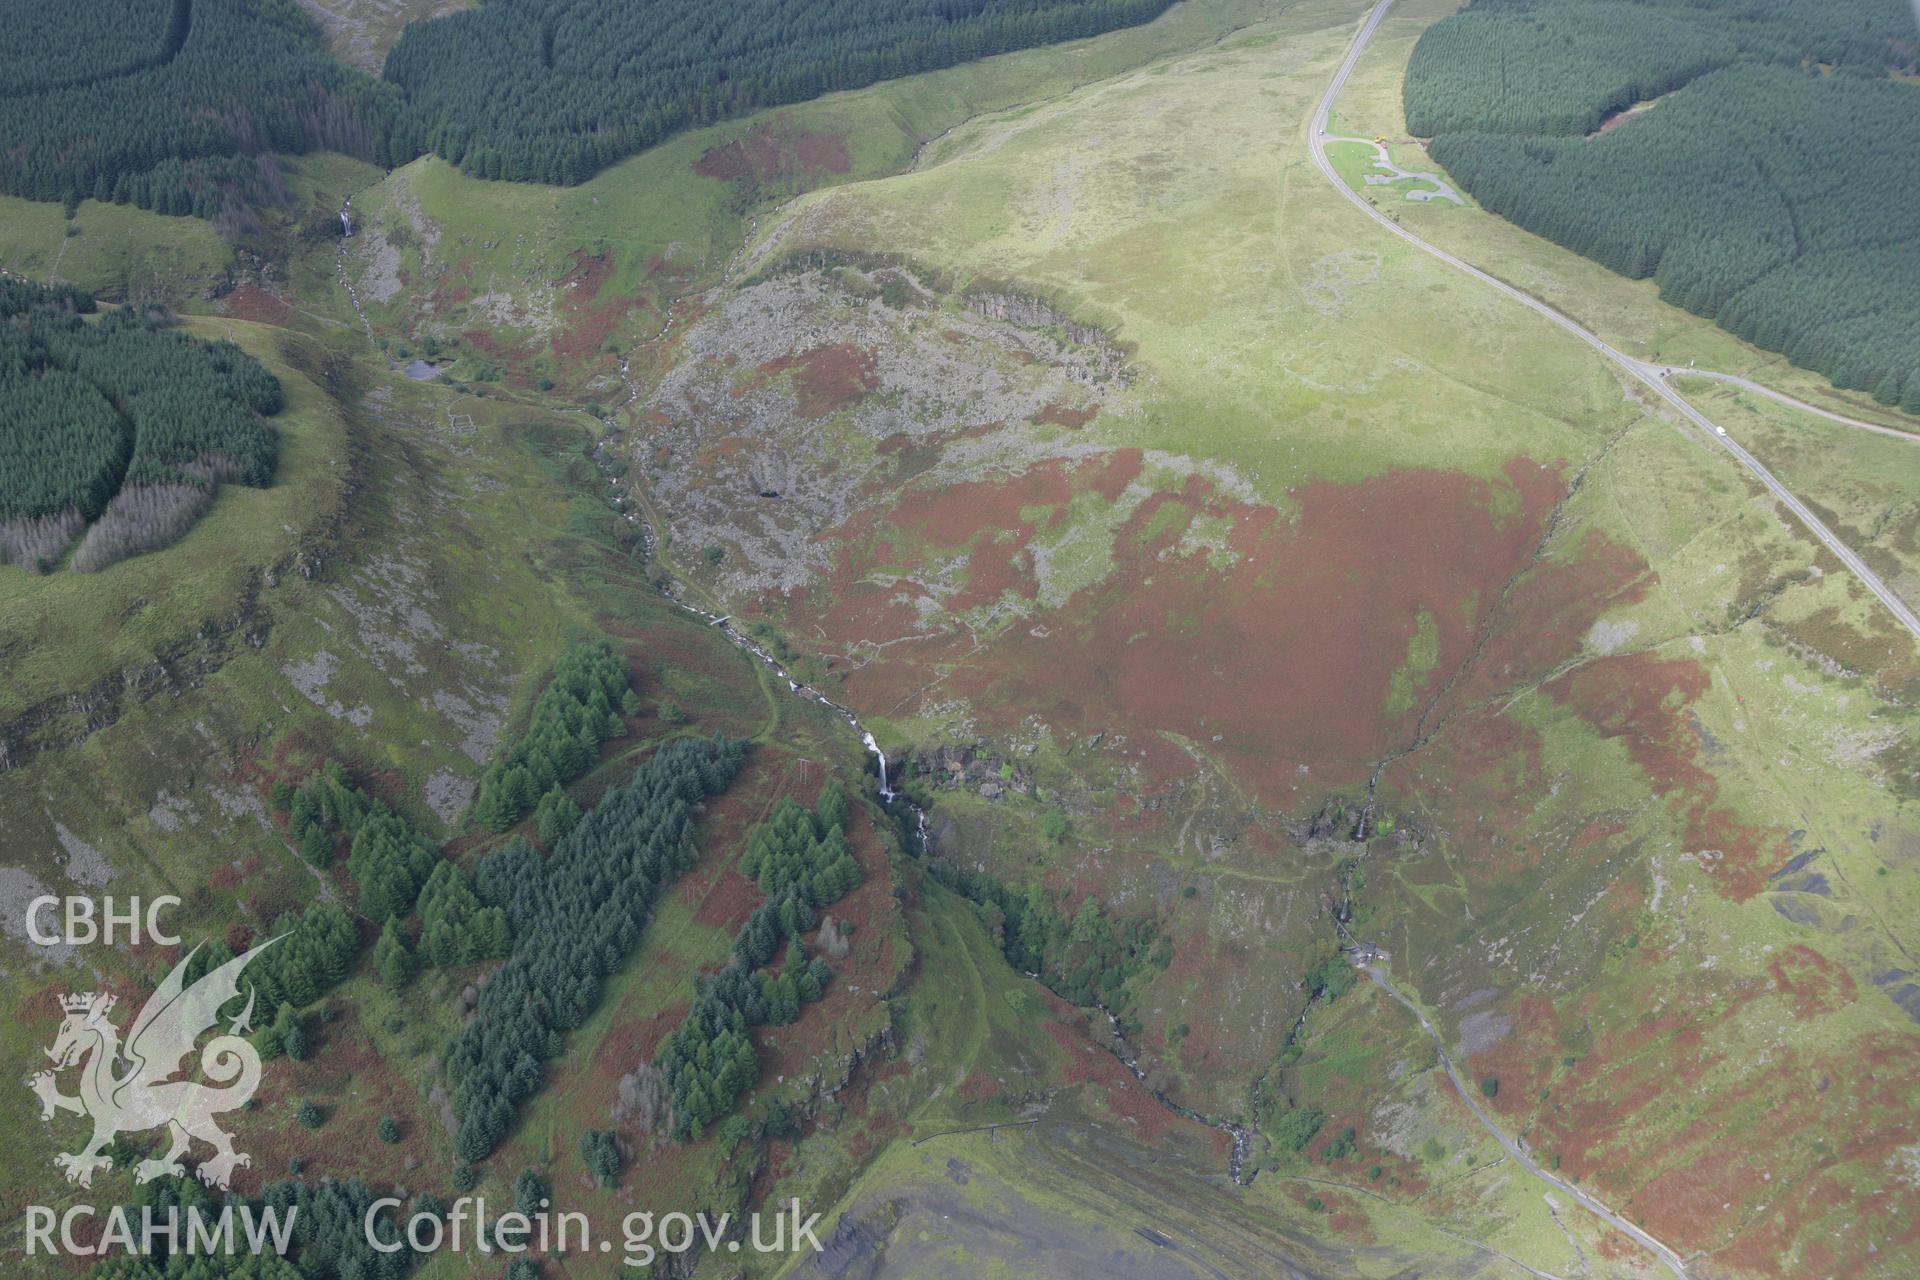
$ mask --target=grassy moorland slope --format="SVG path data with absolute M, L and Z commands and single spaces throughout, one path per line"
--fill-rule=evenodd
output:
M 1174 49 L 1205 43 L 1253 19 L 1259 4 L 1235 2 L 1176 8 L 1146 26 L 881 84 L 683 134 L 569 189 L 472 179 L 439 160 L 419 160 L 359 194 L 354 202 L 363 230 L 349 246 L 348 273 L 379 337 L 416 351 L 426 339 L 462 350 L 476 346 L 508 386 L 531 389 L 544 377 L 582 398 L 613 406 L 626 396 L 617 378 L 618 355 L 629 354 L 645 370 L 651 338 L 663 331 L 672 303 L 713 283 L 730 264 L 754 215 L 801 191 L 897 171 L 911 163 L 918 147 L 978 113 L 1043 100 Z
M 45 282 L 65 281 L 109 297 L 176 296 L 187 290 L 203 290 L 217 283 L 233 256 L 209 223 L 189 218 L 165 218 L 142 210 L 88 200 L 81 203 L 70 220 L 60 206 L 0 195 L 0 219 L 5 228 L 0 267 L 14 274 Z
M 609 634 L 629 658 L 644 708 L 576 792 L 589 801 L 662 737 L 717 729 L 756 740 L 751 765 L 702 823 L 706 845 L 482 1182 L 497 1200 L 522 1166 L 547 1169 L 562 1207 L 619 1213 L 785 1200 L 846 1213 L 858 1256 L 886 1270 L 1052 1275 L 1096 1247 L 1117 1273 L 1396 1275 L 1641 1274 L 1645 1255 L 1524 1175 L 1457 1101 L 1406 1011 L 1328 965 L 1343 913 L 1431 1012 L 1509 1134 L 1717 1276 L 1904 1275 L 1913 1268 L 1914 1024 L 1900 1005 L 1920 878 L 1911 744 L 1920 656 L 1739 472 L 1635 400 L 1583 346 L 1360 220 L 1308 163 L 1304 128 L 1363 11 L 1353 0 L 1190 0 L 1147 27 L 865 89 L 686 136 L 567 190 L 471 181 L 438 162 L 312 179 L 316 201 L 358 190 L 345 272 L 385 353 L 365 344 L 326 243 L 207 308 L 308 400 L 293 437 L 315 465 L 289 475 L 340 502 L 339 528 L 290 503 L 281 530 L 229 493 L 187 544 L 121 567 L 114 593 L 0 614 L 14 706 L 41 705 L 24 767 L 0 775 L 6 885 L 81 883 L 108 864 L 128 889 L 184 886 L 190 931 L 257 921 L 316 885 L 260 802 L 267 782 L 335 755 L 464 859 L 491 839 L 458 826 L 460 799 L 570 639 Z M 762 1095 L 804 1102 L 801 1134 L 718 1133 L 688 1147 L 635 1137 L 645 1165 L 612 1190 L 587 1186 L 577 1135 L 615 1120 L 621 1077 L 652 1055 L 753 899 L 730 854 L 779 794 L 803 798 L 858 757 L 846 728 L 649 592 L 633 529 L 605 507 L 586 401 L 614 417 L 613 464 L 690 597 L 722 605 L 872 726 L 927 814 L 933 857 L 1151 918 L 1172 949 L 1136 992 L 1125 1039 L 1008 967 L 985 916 L 896 852 L 877 812 L 855 819 L 863 870 L 845 980 L 798 1024 L 762 1033 Z M 382 1111 L 400 1117 L 408 1185 L 445 1194 L 453 1153 L 428 1093 L 467 973 L 433 976 L 390 998 L 363 968 L 335 992 L 314 1059 L 284 1064 L 247 1138 L 319 1175 L 394 1176 L 365 1135 Z M 1806 385 L 1694 316 L 1471 207 L 1417 204 L 1405 184 L 1371 189 L 1435 240 L 1551 297 L 1629 348 Z M 1912 565 L 1911 499 L 1874 437 L 1822 447 L 1789 410 L 1739 404 L 1782 473 L 1891 566 Z M 1392 17 L 1340 102 L 1340 132 L 1397 138 L 1398 69 L 1437 2 Z M 20 1090 L 0 1120 L 33 1154 L 0 1187 L 5 1208 L 46 1196 L 53 1142 Z M 0 996 L 43 1039 L 46 976 L 19 973 Z M 1231 1138 L 1162 1106 L 1150 1092 L 1246 1131 L 1245 1186 L 1230 1183 Z M 387 366 L 401 355 L 452 357 L 447 382 L 411 383 Z M 108 957 L 108 979 L 135 991 L 159 955 Z M 71 652 L 24 655 L 59 606 Z M 332 1109 L 311 1136 L 288 1120 L 301 1095 Z M 770 1274 L 774 1261 L 724 1255 L 707 1272 Z M 232 548 L 217 571 L 175 554 Z M 444 1254 L 423 1275 L 468 1274 Z
M 514 378 L 470 396 L 451 384 L 410 382 L 363 340 L 349 297 L 335 286 L 334 244 L 269 241 L 292 255 L 234 281 L 223 249 L 201 272 L 170 264 L 150 291 L 202 313 L 187 324 L 240 342 L 287 382 L 286 465 L 272 490 L 222 495 L 205 523 L 178 547 L 122 564 L 78 590 L 10 570 L 0 648 L 9 655 L 4 724 L 9 770 L 0 776 L 8 903 L 49 886 L 182 893 L 189 939 L 260 927 L 317 893 L 351 898 L 351 884 L 304 866 L 265 801 L 267 786 L 333 758 L 463 860 L 490 842 L 461 827 L 461 808 L 485 761 L 537 692 L 537 676 L 570 640 L 606 633 L 629 658 L 644 710 L 575 793 L 586 804 L 662 737 L 720 731 L 755 739 L 754 763 L 710 819 L 711 854 L 669 902 L 543 1095 L 481 1177 L 497 1199 L 522 1165 L 552 1167 L 571 1180 L 581 1131 L 618 1122 L 618 1085 L 689 997 L 697 968 L 717 961 L 745 906 L 730 850 L 778 794 L 803 794 L 858 755 L 837 721 L 794 701 L 719 635 L 655 599 L 633 533 L 608 507 L 588 448 L 599 427 L 572 406 Z M 262 1152 L 257 1177 L 281 1177 L 297 1155 L 303 1176 L 389 1178 L 404 1158 L 410 1183 L 448 1195 L 454 1151 L 431 1096 L 438 1047 L 455 1027 L 460 987 L 480 972 L 422 976 L 396 998 L 364 966 L 304 1016 L 318 1051 L 305 1063 L 278 1062 L 241 1142 Z M 855 940 L 833 993 L 796 1025 L 768 1035 L 760 1114 L 775 1096 L 844 1137 L 812 1143 L 803 1169 L 761 1136 L 652 1149 L 643 1202 L 660 1210 L 734 1203 L 768 1159 L 812 1199 L 832 1203 L 921 1094 L 865 1102 L 869 1078 L 839 1084 L 888 1032 L 913 954 L 895 907 L 887 839 L 865 824 L 854 840 L 868 883 L 835 911 Z M 759 142 L 785 120 L 758 120 L 730 136 L 747 144 L 663 193 L 644 170 L 572 207 L 581 216 L 609 195 L 600 222 L 545 224 L 550 243 L 591 255 L 601 234 L 658 226 L 664 246 L 701 235 L 738 243 L 752 202 L 790 182 Z M 976 93 L 997 99 L 1127 60 L 1126 48 L 1043 52 L 968 82 L 952 75 L 924 118 L 942 128 Z M 0 1111 L 0 1127 L 22 1143 L 0 1192 L 12 1207 L 74 1195 L 43 1172 L 69 1134 L 34 1121 L 25 1091 Z M 74 254 L 97 213 L 123 218 L 122 242 L 176 254 L 203 224 L 81 202 Z M 296 204 L 328 209 L 375 177 L 352 162 L 319 155 L 292 166 Z M 74 961 L 42 955 L 7 988 L 8 1007 L 39 1033 L 47 982 L 87 983 Z M 168 954 L 149 949 L 90 958 L 107 981 L 135 996 Z M 1089 1113 L 1158 1109 L 1111 1060 Z M 9 262 L 43 278 L 57 266 L 26 220 L 8 223 Z M 902 158 L 913 145 L 889 98 L 873 99 L 889 147 Z M 596 1211 L 633 1208 L 632 1190 L 575 1191 L 565 1195 Z M 439 167 L 452 210 L 488 216 L 468 184 Z M 1028 1085 L 1042 1091 L 1084 1083 L 1055 1056 Z M 393 1151 L 364 1140 L 381 1114 L 396 1116 L 403 1139 Z M 302 1097 L 319 1101 L 328 1119 L 311 1135 L 290 1119 Z M 147 287 L 109 263 L 86 282 L 136 293 Z M 609 291 L 685 285 L 646 274 L 644 259 Z M 408 176 L 365 194 L 365 229 Z M 551 366 L 583 381 L 609 374 L 582 357 Z M 1082 1055 L 1097 1053 L 1070 1010 L 1059 1021 Z M 511 288 L 564 283 L 523 262 Z M 509 201 L 502 225 L 542 225 Z M 493 186 L 515 201 L 552 195 Z M 965 911 L 949 894 L 933 919 Z M 94 1194 L 127 1194 L 120 1174 Z M 386 354 L 417 337 L 399 326 Z M 24 1040 L 8 1069 L 28 1071 Z
M 1565 1238 L 1522 1176 L 1454 1186 L 1474 1143 L 1440 1133 L 1451 1112 L 1445 1088 L 1401 1089 L 1415 1057 L 1366 1051 L 1390 1007 L 1353 994 L 1291 1031 L 1306 999 L 1293 983 L 1335 934 L 1324 905 L 1350 895 L 1360 927 L 1388 944 L 1476 1072 L 1500 1079 L 1497 1113 L 1540 1152 L 1664 1240 L 1739 1275 L 1835 1265 L 1895 1275 L 1908 1193 L 1886 1164 L 1908 1142 L 1912 1098 L 1878 1082 L 1916 1043 L 1891 972 L 1917 942 L 1896 904 L 1910 893 L 1914 651 L 1860 590 L 1741 478 L 1644 406 L 1564 334 L 1362 224 L 1303 164 L 1305 118 L 1351 33 L 1352 9 L 1299 5 L 1272 21 L 1039 104 L 982 114 L 925 149 L 910 173 L 810 193 L 764 221 L 737 279 L 678 332 L 679 361 L 640 403 L 633 463 L 671 537 L 666 555 L 728 605 L 777 629 L 828 686 L 917 752 L 942 854 L 1157 909 L 1177 941 L 1139 1032 L 1149 1077 L 1188 1105 L 1263 1123 L 1261 1189 L 1313 1171 L 1279 1143 L 1287 1101 L 1357 1135 L 1327 1166 L 1394 1206 L 1448 1184 L 1445 1215 L 1541 1268 L 1563 1267 L 1569 1247 L 1622 1267 L 1633 1250 L 1561 1207 Z M 1496 270 L 1572 275 L 1584 266 L 1468 209 L 1421 205 L 1382 191 Z M 1735 349 L 1728 338 L 1616 281 L 1590 301 L 1675 351 Z M 1370 52 L 1338 122 L 1343 132 L 1392 136 L 1392 122 L 1370 115 L 1405 43 Z M 1843 458 L 1807 477 L 1857 505 Z M 1767 1043 L 1793 1065 L 1757 1080 L 1742 1069 Z M 1765 1223 L 1783 1179 L 1792 1189 L 1784 1227 Z M 1069 819 L 1060 844 L 1042 834 L 1050 809 Z

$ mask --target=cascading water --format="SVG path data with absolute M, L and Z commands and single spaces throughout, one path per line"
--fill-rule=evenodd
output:
M 877 763 L 879 798 L 888 806 L 901 799 L 913 810 L 921 852 L 931 852 L 926 810 L 892 788 L 887 758 L 873 735 L 848 708 L 797 680 L 771 652 L 731 625 L 731 616 L 709 612 L 676 596 L 671 578 L 658 588 L 665 599 L 722 631 L 733 642 L 785 680 L 791 692 L 832 710 L 857 732 Z M 1150 1088 L 1151 1095 L 1162 1105 L 1185 1118 L 1225 1130 L 1233 1138 L 1228 1172 L 1236 1184 L 1242 1180 L 1251 1144 L 1251 1132 L 1232 1123 L 1208 1117 L 1181 1106 L 1161 1092 Z M 591 454 L 607 479 L 609 504 L 629 523 L 637 527 L 650 557 L 654 546 L 653 529 L 640 513 L 629 508 L 604 440 L 595 443 Z M 1119 1031 L 1118 1020 L 1106 1010 L 1114 1032 L 1113 1055 L 1144 1083 L 1147 1078 Z M 337 254 L 338 275 L 371 341 L 373 332 L 346 271 L 344 242 Z M 629 375 L 627 358 L 622 358 L 619 371 L 629 393 L 623 408 L 638 401 L 640 392 Z M 351 236 L 350 196 L 346 197 L 340 213 L 345 236 Z M 728 276 L 752 240 L 751 227 L 747 241 L 728 264 Z M 673 324 L 672 309 L 654 340 L 664 336 Z M 595 418 L 609 429 L 616 427 L 610 414 Z
M 377 344 L 370 320 L 361 304 L 357 291 L 347 271 L 347 242 L 351 238 L 353 225 L 351 221 L 350 213 L 353 196 L 351 192 L 344 197 L 339 214 L 344 232 L 336 254 L 336 276 L 349 299 L 350 303 L 370 342 Z
M 889 806 L 900 796 L 891 785 L 887 758 L 872 734 L 849 708 L 796 679 L 776 656 L 751 637 L 733 627 L 731 615 L 718 614 L 697 607 L 676 595 L 672 578 L 659 586 L 661 596 L 717 629 L 785 681 L 791 693 L 830 709 L 859 734 L 864 746 L 876 759 L 878 775 L 878 796 Z M 631 524 L 637 526 L 650 553 L 653 545 L 652 529 L 639 512 L 629 509 L 602 441 L 593 449 L 593 457 L 608 479 L 610 504 Z M 922 851 L 927 847 L 927 828 L 925 811 L 908 802 L 914 810 Z M 611 419 L 604 417 L 599 420 L 611 428 Z
M 884 801 L 890 803 L 896 795 L 889 784 L 886 758 L 870 731 L 861 728 L 863 744 L 876 758 L 878 765 L 879 786 L 878 793 Z M 924 814 L 921 821 L 924 825 Z

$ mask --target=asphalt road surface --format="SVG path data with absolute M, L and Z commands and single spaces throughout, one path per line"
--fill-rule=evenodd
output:
M 1735 376 L 1644 362 L 1621 352 L 1559 310 L 1430 243 L 1385 215 L 1341 179 L 1326 155 L 1326 142 L 1350 139 L 1328 138 L 1326 132 L 1331 107 L 1393 0 L 1382 0 L 1373 8 L 1318 105 L 1310 126 L 1310 150 L 1315 164 L 1336 190 L 1381 226 L 1416 247 L 1467 274 L 1539 314 L 1599 352 L 1702 430 L 1709 441 L 1722 447 L 1799 519 L 1893 614 L 1897 621 L 1920 642 L 1920 616 L 1753 455 L 1669 386 L 1669 375 L 1679 374 L 1718 378 L 1838 422 L 1903 437 L 1903 433 L 1823 411 Z

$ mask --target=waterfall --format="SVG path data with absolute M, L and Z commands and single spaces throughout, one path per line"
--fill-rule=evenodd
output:
M 862 729 L 863 744 L 877 758 L 879 773 L 879 793 L 883 801 L 891 802 L 895 795 L 889 784 L 886 758 L 870 731 Z

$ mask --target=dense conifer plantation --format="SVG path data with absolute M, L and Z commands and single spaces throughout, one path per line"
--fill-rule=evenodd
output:
M 354 784 L 340 764 L 330 761 L 298 788 L 275 793 L 275 806 L 288 812 L 288 832 L 309 862 L 320 868 L 331 864 L 340 840 L 348 841 L 347 870 L 356 885 L 361 914 L 383 926 L 374 959 L 382 980 L 399 987 L 416 963 L 398 923 L 418 913 L 419 958 L 432 965 L 445 967 L 504 957 L 510 952 L 511 934 L 503 909 L 481 905 L 466 877 L 401 816 Z
M 1086 36 L 1152 19 L 1172 0 L 753 0 L 719 6 L 686 0 L 497 0 L 407 28 L 378 82 L 335 61 L 296 0 L 70 0 L 57 6 L 0 0 L 10 30 L 0 67 L 0 191 L 39 200 L 111 200 L 171 214 L 233 219 L 242 205 L 283 195 L 272 154 L 334 149 L 378 164 L 399 164 L 433 150 L 477 176 L 569 185 L 680 130 L 738 113 L 1034 45 Z
M 1462 132 L 1563 135 L 1589 135 L 1612 113 L 1682 87 L 1710 71 L 1738 64 L 1768 64 L 1792 68 L 1810 62 L 1875 76 L 1914 54 L 1915 16 L 1903 0 L 1839 0 L 1815 5 L 1793 0 L 1478 0 L 1423 32 L 1410 61 L 1403 91 L 1409 128 L 1417 137 Z
M 481 988 L 475 1015 L 445 1052 L 460 1123 L 456 1141 L 463 1159 L 476 1162 L 489 1154 L 510 1129 L 517 1107 L 542 1087 L 545 1062 L 563 1052 L 565 1033 L 577 1028 L 598 1003 L 603 981 L 625 963 L 638 943 L 659 893 L 697 857 L 693 836 L 695 805 L 728 786 L 743 760 L 744 744 L 718 739 L 673 741 L 659 749 L 624 787 L 609 794 L 543 859 L 517 838 L 481 862 L 474 877 L 485 905 L 505 910 L 515 940 L 511 955 Z
M 360 948 L 359 931 L 345 909 L 333 901 L 321 901 L 300 912 L 285 912 L 251 944 L 260 954 L 243 972 L 239 992 L 224 1008 L 225 1016 L 238 1018 L 248 1000 L 254 1004 L 255 1041 L 269 1057 L 284 1050 L 284 1030 L 295 1022 L 295 1014 L 349 976 Z M 184 980 L 190 985 L 235 957 L 224 940 L 216 938 L 193 948 Z M 153 974 L 156 988 L 170 966 L 163 966 Z
M 358 930 L 344 908 L 336 902 L 322 901 L 297 914 L 289 912 L 278 919 L 256 945 L 276 939 L 245 972 L 242 984 L 252 983 L 259 994 L 258 1011 L 275 1010 L 284 1003 L 297 1009 L 313 1002 L 345 978 L 351 970 L 360 945 Z
M 550 681 L 534 704 L 527 729 L 508 744 L 484 774 L 471 808 L 472 818 L 495 831 L 506 831 L 535 806 L 546 803 L 548 820 L 542 838 L 557 837 L 574 819 L 552 816 L 563 809 L 564 793 L 550 800 L 555 788 L 580 776 L 595 762 L 601 742 L 626 732 L 619 713 L 638 710 L 624 664 L 605 640 L 571 647 L 555 664 Z
M 372 1228 L 367 1225 L 370 1209 L 380 1194 L 355 1177 L 346 1179 L 328 1178 L 315 1182 L 288 1180 L 268 1185 L 258 1202 L 293 1224 L 294 1264 L 302 1277 L 358 1277 L 362 1280 L 398 1280 L 412 1271 L 421 1258 L 405 1245 L 404 1234 L 395 1224 L 395 1215 L 377 1217 Z M 374 1247 L 376 1243 L 401 1246 L 391 1251 Z
M 393 158 L 389 134 L 397 105 L 396 91 L 334 61 L 296 0 L 71 0 L 45 5 L 15 0 L 0 6 L 9 28 L 0 63 L 0 190 L 34 199 L 76 201 L 86 197 L 134 204 L 164 213 L 214 217 L 232 200 L 269 194 L 277 172 L 256 157 L 329 148 L 383 163 Z
M 268 1185 L 256 1198 L 210 1191 L 190 1176 L 159 1178 L 134 1186 L 126 1207 L 133 1223 L 142 1222 L 141 1209 L 150 1209 L 157 1225 L 167 1223 L 169 1210 L 178 1210 L 181 1230 L 177 1239 L 158 1229 L 142 1245 L 151 1252 L 136 1257 L 112 1248 L 85 1273 L 86 1280 L 317 1280 L 321 1277 L 351 1277 L 357 1280 L 398 1280 L 416 1267 L 422 1258 L 405 1245 L 397 1212 L 380 1213 L 369 1227 L 367 1214 L 380 1194 L 357 1178 L 326 1178 L 317 1181 L 285 1180 Z M 231 1254 L 222 1249 L 190 1248 L 185 1233 L 188 1212 L 195 1210 L 212 1220 L 226 1205 L 234 1208 L 235 1238 L 239 1245 Z M 256 1254 L 247 1250 L 242 1210 L 271 1211 L 288 1227 L 289 1253 L 284 1258 L 270 1249 Z M 411 1207 L 425 1213 L 436 1203 L 430 1193 L 416 1198 Z M 129 1146 L 126 1159 L 144 1157 L 144 1149 Z
M 783 797 L 766 822 L 754 830 L 741 863 L 742 873 L 754 879 L 766 896 L 738 932 L 727 968 L 699 981 L 696 1001 L 681 1025 L 664 1041 L 657 1060 L 671 1090 L 673 1135 L 697 1140 L 712 1123 L 728 1114 L 760 1077 L 750 1031 L 755 1025 L 785 1025 L 799 1019 L 802 1004 L 820 999 L 833 973 L 822 956 L 807 957 L 799 936 L 819 926 L 816 909 L 834 903 L 863 879 L 843 832 L 848 802 L 837 784 L 828 784 L 812 812 Z
M 741 0 L 721 6 L 690 0 L 491 0 L 489 4 L 409 27 L 388 57 L 384 74 L 408 96 L 404 127 L 409 139 L 482 177 L 575 184 L 609 163 L 688 127 L 740 113 L 1031 46 L 1082 37 L 1152 19 L 1170 0 Z
M 219 479 L 259 486 L 270 484 L 277 459 L 276 436 L 262 418 L 280 410 L 283 395 L 276 379 L 231 342 L 204 342 L 175 331 L 135 308 L 118 310 L 89 323 L 95 302 L 83 292 L 0 280 L 0 560 L 42 567 L 57 557 L 83 524 L 99 521 L 76 554 L 75 567 L 98 568 L 121 556 L 172 540 L 200 512 Z
M 1665 298 L 1835 381 L 1920 413 L 1920 149 L 1920 93 L 1886 73 L 1913 60 L 1920 36 L 1905 0 L 1843 0 L 1817 5 L 1771 0 L 1480 0 L 1430 28 L 1415 48 L 1404 87 L 1407 119 L 1414 134 L 1432 136 L 1431 154 L 1488 209 L 1632 278 L 1655 277 Z M 1609 118 L 1645 102 L 1652 105 L 1624 119 Z

